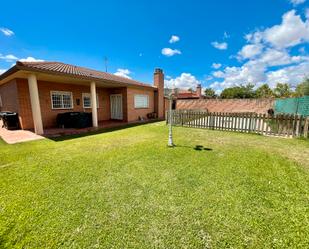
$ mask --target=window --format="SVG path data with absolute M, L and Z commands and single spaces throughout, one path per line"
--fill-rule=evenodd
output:
M 51 94 L 52 109 L 72 109 L 73 107 L 73 103 L 72 92 L 53 91 L 52 91 Z
M 134 95 L 134 104 L 135 108 L 148 108 L 149 106 L 149 96 L 147 95 Z
M 82 95 L 83 103 L 83 107 L 86 108 L 91 108 L 91 94 L 89 93 L 83 93 Z M 99 104 L 98 93 L 96 96 L 97 106 L 97 108 L 99 108 Z

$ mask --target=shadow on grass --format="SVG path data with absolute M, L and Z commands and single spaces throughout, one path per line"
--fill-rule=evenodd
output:
M 204 150 L 208 151 L 212 151 L 212 149 L 210 148 L 205 147 L 202 145 L 196 145 L 194 148 L 194 150 L 200 151 Z
M 195 147 L 180 145 L 175 145 L 176 149 L 178 147 L 182 148 L 186 148 L 193 149 L 197 151 L 211 151 L 214 149 L 206 147 L 205 147 L 202 145 L 196 145 Z
M 78 134 L 68 135 L 63 135 L 55 137 L 45 137 L 48 139 L 53 141 L 58 142 L 75 139 L 78 138 L 86 137 L 100 134 L 105 133 L 107 133 L 124 129 L 134 127 L 148 124 L 153 123 L 161 122 L 161 120 L 156 120 L 154 121 L 147 122 L 141 123 L 137 123 L 121 125 L 116 127 L 102 128 L 97 129 L 99 130 L 94 131 L 86 132 Z

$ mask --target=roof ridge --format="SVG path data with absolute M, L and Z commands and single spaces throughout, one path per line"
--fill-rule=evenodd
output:
M 130 84 L 134 84 L 142 86 L 152 87 L 156 87 L 151 85 L 153 84 L 146 83 L 133 79 L 120 76 L 110 73 L 90 68 L 85 67 L 61 62 L 53 61 L 28 62 L 18 61 L 17 60 L 16 65 L 17 66 L 35 68 L 42 70 L 60 72 L 58 73 L 63 73 L 75 75 L 83 75 L 87 77 L 87 73 L 89 77 L 105 78 L 107 80 L 117 81 Z M 71 68 L 75 70 L 68 70 L 68 68 Z M 63 68 L 67 68 L 64 71 Z M 53 66 L 51 65 L 56 64 Z M 60 67 L 60 69 L 57 68 Z M 54 67 L 57 66 L 56 68 Z M 75 72 L 72 71 L 77 71 Z
M 32 62 L 28 61 L 16 61 L 17 66 L 18 65 L 22 65 L 37 64 L 48 64 L 59 63 L 63 64 L 65 63 L 53 61 L 30 61 Z

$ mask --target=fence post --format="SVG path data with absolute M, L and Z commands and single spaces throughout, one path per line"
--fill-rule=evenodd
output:
M 251 112 L 248 116 L 249 118 L 248 131 L 248 133 L 251 133 L 252 117 L 252 116 Z
M 302 125 L 303 117 L 301 114 L 299 117 L 299 122 L 298 133 L 298 137 L 300 137 L 301 136 L 303 132 L 302 129 L 303 128 Z
M 304 128 L 304 137 L 307 138 L 308 138 L 309 123 L 309 117 L 307 117 L 305 121 Z

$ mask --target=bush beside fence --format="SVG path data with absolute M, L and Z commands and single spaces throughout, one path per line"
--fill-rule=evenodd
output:
M 209 112 L 193 110 L 173 110 L 171 117 L 173 125 L 180 126 L 198 128 L 206 128 L 216 130 L 222 130 L 242 132 L 253 133 L 268 135 L 288 137 L 308 137 L 309 122 L 309 118 L 303 117 L 305 116 L 284 114 L 272 115 L 248 113 L 233 113 Z M 169 122 L 169 112 L 167 112 L 167 122 Z

